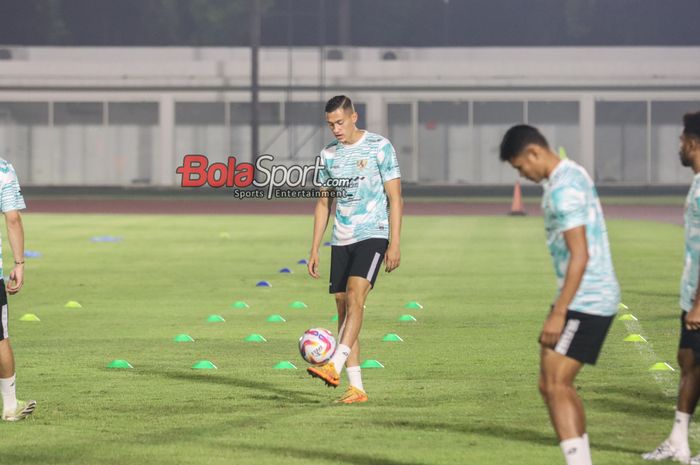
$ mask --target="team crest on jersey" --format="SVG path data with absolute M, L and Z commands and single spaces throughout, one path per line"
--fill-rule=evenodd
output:
M 367 165 L 368 161 L 367 159 L 363 159 L 358 161 L 357 164 L 358 169 L 364 169 Z

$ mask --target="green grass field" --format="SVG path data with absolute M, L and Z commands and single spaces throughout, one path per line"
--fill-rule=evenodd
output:
M 25 289 L 10 301 L 10 330 L 18 362 L 18 397 L 36 399 L 40 405 L 33 419 L 19 424 L 0 424 L 0 461 L 9 464 L 353 464 L 360 465 L 495 464 L 538 465 L 564 463 L 537 389 L 538 349 L 536 338 L 556 288 L 539 218 L 413 217 L 405 218 L 401 268 L 390 275 L 380 274 L 375 290 L 370 294 L 362 337 L 364 358 L 381 360 L 386 369 L 363 370 L 370 403 L 342 407 L 330 403 L 341 393 L 307 377 L 295 344 L 306 327 L 333 327 L 334 302 L 327 292 L 329 248 L 322 249 L 322 279 L 313 281 L 296 261 L 307 257 L 311 228 L 311 217 L 26 215 L 27 249 L 40 251 L 44 256 L 28 260 Z M 640 453 L 657 445 L 671 427 L 677 373 L 650 374 L 648 367 L 657 360 L 675 364 L 679 313 L 677 292 L 682 262 L 683 232 L 681 227 L 646 222 L 608 221 L 614 258 L 625 302 L 637 317 L 649 345 L 622 342 L 628 331 L 623 322 L 615 321 L 598 365 L 584 369 L 578 382 L 587 410 L 595 464 L 640 464 Z M 220 369 L 200 372 L 189 367 L 199 359 L 211 359 Z M 106 370 L 112 359 L 129 359 L 134 370 Z M 121 243 L 91 243 L 94 235 L 122 236 Z M 261 345 L 242 341 L 250 333 L 262 333 L 269 341 Z M 273 364 L 290 359 L 299 370 L 272 370 Z M 397 332 L 404 343 L 380 342 L 383 334 Z M 189 333 L 195 343 L 173 343 L 177 333 Z M 417 299 L 425 309 L 407 312 L 402 305 Z M 19 322 L 23 313 L 36 313 L 42 322 Z M 205 323 L 209 314 L 222 314 L 226 323 Z M 287 323 L 266 323 L 270 314 L 283 314 Z M 417 323 L 398 323 L 402 313 L 413 313 Z M 63 308 L 68 299 L 81 301 L 83 309 Z M 249 310 L 229 307 L 236 299 L 249 302 Z M 290 301 L 306 301 L 308 309 L 290 309 Z M 691 429 L 693 452 L 700 447 L 697 430 Z M 273 288 L 255 288 L 260 279 L 271 280 Z M 294 275 L 278 274 L 281 267 L 292 267 Z

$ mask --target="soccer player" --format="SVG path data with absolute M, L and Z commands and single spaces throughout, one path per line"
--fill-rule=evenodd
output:
M 507 131 L 500 145 L 500 159 L 509 162 L 524 177 L 538 183 L 543 182 L 544 189 L 542 203 L 547 241 L 558 283 L 558 293 L 545 321 L 539 337 L 541 352 L 539 388 L 548 409 L 552 424 L 558 436 L 567 465 L 591 465 L 590 447 L 586 430 L 584 409 L 573 382 L 584 364 L 595 364 L 619 304 L 620 290 L 614 271 L 602 208 L 593 182 L 585 170 L 573 161 L 560 159 L 550 148 L 545 138 L 535 127 L 518 124 Z
M 644 459 L 652 461 L 671 459 L 684 463 L 700 464 L 700 455 L 691 459 L 688 438 L 689 423 L 700 397 L 700 299 L 698 295 L 698 271 L 700 256 L 700 112 L 684 115 L 684 128 L 680 138 L 680 161 L 683 166 L 692 168 L 694 176 L 685 204 L 685 258 L 680 290 L 681 323 L 679 349 L 677 357 L 681 372 L 678 397 L 674 422 L 670 436 L 653 451 L 642 455 Z
M 12 295 L 18 293 L 23 286 L 24 264 L 24 234 L 22 222 L 19 210 L 24 209 L 25 205 L 16 174 L 11 164 L 0 158 L 0 207 L 5 217 L 10 245 L 14 259 L 14 267 L 9 276 L 10 280 L 7 284 L 7 292 Z M 4 280 L 2 273 L 2 258 L 0 241 L 0 301 L 1 311 L 0 324 L 0 392 L 3 402 L 2 420 L 9 421 L 16 421 L 21 420 L 32 414 L 36 406 L 36 402 L 32 400 L 26 402 L 17 400 L 15 385 L 15 361 L 8 334 L 8 304 Z
M 311 375 L 324 381 L 329 386 L 338 387 L 342 370 L 345 365 L 350 385 L 339 401 L 345 403 L 366 402 L 368 398 L 363 386 L 360 365 L 360 346 L 358 337 L 362 326 L 365 300 L 373 287 L 383 260 L 387 262 L 384 270 L 391 272 L 400 265 L 400 233 L 403 204 L 398 162 L 394 148 L 386 138 L 357 128 L 356 124 L 358 116 L 349 97 L 341 95 L 331 98 L 327 103 L 325 109 L 327 123 L 336 140 L 325 147 L 320 155 L 324 167 L 318 179 L 327 186 L 332 183 L 338 196 L 333 230 L 329 292 L 335 296 L 338 315 L 338 346 L 332 358 L 325 364 L 307 368 Z M 313 237 L 307 272 L 314 278 L 319 278 L 319 247 L 329 219 L 333 203 L 329 197 L 320 197 L 315 207 Z

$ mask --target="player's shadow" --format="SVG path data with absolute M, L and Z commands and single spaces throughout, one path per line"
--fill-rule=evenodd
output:
M 288 457 L 290 456 L 301 459 L 311 461 L 310 457 L 316 456 L 321 457 L 326 461 L 337 463 L 361 465 L 429 465 L 424 462 L 408 461 L 377 457 L 374 455 L 345 452 L 331 452 L 327 450 L 299 449 L 287 447 L 261 446 L 257 445 L 237 444 L 235 449 L 246 449 L 257 452 L 262 450 L 274 455 L 284 456 Z
M 546 446 L 556 446 L 558 443 L 554 431 L 546 433 L 537 430 L 515 427 L 502 424 L 494 424 L 475 422 L 454 424 L 450 423 L 434 423 L 406 421 L 402 420 L 397 422 L 375 421 L 376 425 L 389 428 L 403 428 L 413 430 L 423 430 L 433 432 L 443 430 L 466 435 L 487 436 L 503 440 L 512 440 L 532 444 L 538 444 Z M 593 448 L 597 450 L 638 454 L 640 450 L 595 441 Z

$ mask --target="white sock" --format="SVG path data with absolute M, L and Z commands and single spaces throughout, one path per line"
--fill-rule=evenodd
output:
M 584 437 L 568 439 L 560 442 L 560 446 L 564 455 L 567 465 L 592 465 L 591 458 Z
M 592 460 L 590 447 L 589 438 L 587 433 L 584 433 L 582 437 L 584 441 L 586 449 L 586 452 L 589 457 L 591 457 L 591 461 Z
M 346 367 L 346 373 L 347 373 L 350 385 L 364 392 L 364 389 L 362 381 L 361 369 L 359 366 L 355 366 L 351 367 L 350 366 Z
M 335 352 L 330 361 L 333 363 L 338 374 L 340 374 L 342 370 L 351 351 L 351 348 L 340 343 L 337 347 Z
M 688 432 L 691 415 L 687 413 L 676 411 L 674 423 L 669 439 L 670 443 L 677 449 L 685 449 L 689 448 L 688 443 Z
M 17 402 L 15 384 L 16 376 L 14 375 L 9 378 L 0 378 L 0 391 L 3 401 L 3 411 L 6 413 L 14 412 L 17 407 Z

